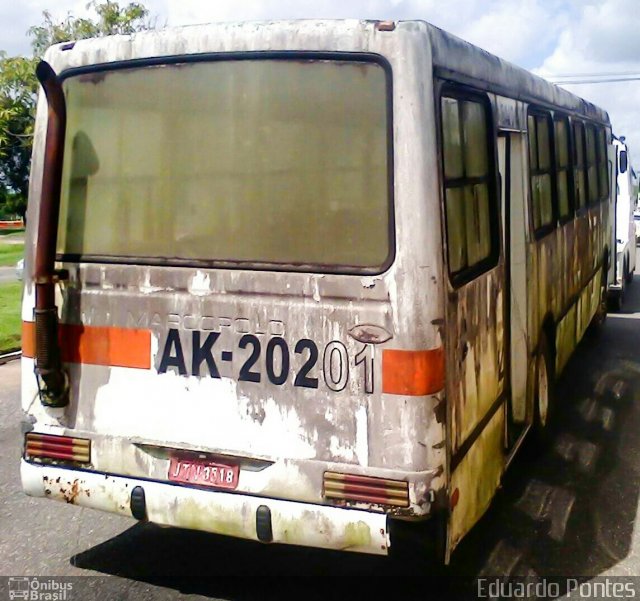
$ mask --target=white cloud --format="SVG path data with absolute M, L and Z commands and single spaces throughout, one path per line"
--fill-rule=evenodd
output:
M 218 21 L 309 18 L 420 19 L 424 19 L 490 51 L 508 60 L 527 66 L 535 66 L 543 59 L 543 53 L 555 40 L 568 19 L 568 8 L 565 0 L 521 0 L 517 3 L 512 0 L 459 0 L 445 3 L 437 0 L 332 0 L 321 2 L 310 0 L 245 0 L 240 3 L 235 0 L 219 0 L 209 3 L 203 3 L 198 0 L 183 0 L 179 2 L 164 0 L 161 11 L 166 11 L 170 25 Z
M 536 60 L 540 60 L 554 43 L 569 21 L 571 12 L 566 3 L 559 1 L 523 0 L 517 5 L 510 0 L 500 0 L 492 4 L 492 10 L 485 11 L 466 22 L 461 31 L 461 37 L 501 57 L 516 63 L 531 67 L 536 65 Z
M 589 74 L 633 72 L 640 73 L 640 37 L 637 32 L 640 19 L 640 2 L 636 0 L 602 0 L 598 2 L 592 1 L 584 4 L 578 18 L 568 24 L 559 37 L 557 46 L 537 71 L 551 79 L 554 75 Z M 567 85 L 567 89 L 595 103 L 609 112 L 614 130 L 618 135 L 626 135 L 632 155 L 640 158 L 640 120 L 636 109 L 640 104 L 640 81 L 620 83 L 611 82 L 587 85 Z
M 157 18 L 158 25 L 181 25 L 219 21 L 314 18 L 413 19 L 424 19 L 507 59 L 528 67 L 539 64 L 567 19 L 567 0 L 458 0 L 454 3 L 435 0 L 328 0 L 321 2 L 314 0 L 220 0 L 204 2 L 200 0 L 141 0 Z M 42 21 L 42 11 L 48 8 L 55 17 L 62 19 L 69 13 L 78 16 L 86 14 L 87 0 L 64 0 L 53 3 L 49 0 L 24 0 L 20 3 L 0 0 L 0 31 L 4 30 L 2 35 L 3 47 L 13 53 L 28 53 L 30 44 L 25 35 L 29 27 Z
M 31 53 L 31 41 L 27 34 L 30 27 L 40 25 L 43 21 L 43 11 L 47 10 L 55 17 L 62 21 L 70 14 L 74 16 L 85 16 L 90 12 L 87 8 L 88 0 L 68 0 L 61 2 L 53 3 L 49 0 L 0 0 L 0 49 L 4 50 L 10 55 L 26 55 Z
M 503 58 L 529 68 L 540 66 L 540 72 L 560 74 L 601 72 L 640 71 L 640 35 L 636 32 L 640 18 L 640 0 L 459 0 L 446 2 L 440 0 L 211 0 L 141 0 L 158 19 L 158 25 L 179 25 L 217 21 L 308 18 L 346 18 L 425 19 Z M 0 47 L 12 54 L 29 53 L 29 41 L 25 33 L 30 26 L 41 23 L 43 10 L 48 9 L 57 17 L 63 18 L 69 13 L 78 16 L 86 14 L 87 0 L 0 0 Z M 640 102 L 640 82 L 567 87 L 572 91 L 594 102 L 609 111 L 616 131 L 627 136 L 630 144 L 640 146 L 640 124 L 636 126 L 636 112 Z

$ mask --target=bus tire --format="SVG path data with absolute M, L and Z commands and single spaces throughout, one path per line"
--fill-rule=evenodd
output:
M 444 566 L 445 562 L 447 539 L 447 512 L 437 509 L 430 518 L 419 521 L 406 520 L 390 517 L 388 521 L 389 534 L 391 539 L 390 556 L 405 563 L 408 560 L 423 562 L 430 565 L 432 570 L 434 566 Z
M 620 312 L 622 309 L 624 301 L 624 288 L 615 291 L 610 295 L 608 305 L 611 311 Z
M 552 426 L 555 413 L 555 399 L 554 394 L 555 372 L 552 354 L 549 348 L 546 335 L 541 333 L 536 357 L 535 372 L 534 414 L 532 428 L 532 438 L 536 450 L 543 450 L 550 444 Z
M 606 271 L 604 271 L 601 279 L 599 303 L 596 311 L 589 326 L 589 334 L 597 334 L 601 329 L 604 324 L 605 324 L 610 303 L 608 297 L 606 282 Z

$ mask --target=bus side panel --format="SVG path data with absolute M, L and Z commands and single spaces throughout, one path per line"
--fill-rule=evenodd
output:
M 528 279 L 531 284 L 532 311 L 529 316 L 530 352 L 535 353 L 546 324 L 553 326 L 553 332 L 545 332 L 551 339 L 547 341 L 555 353 L 556 375 L 561 372 L 576 346 L 583 336 L 598 307 L 601 276 L 601 262 L 603 255 L 603 237 L 606 208 L 606 203 L 593 207 L 542 239 L 532 242 L 529 255 Z
M 500 267 L 452 294 L 457 300 L 450 301 L 448 309 L 447 346 L 447 360 L 449 385 L 448 396 L 451 413 L 451 448 L 454 455 L 462 446 L 504 390 L 505 367 L 502 281 L 499 275 L 503 272 Z
M 451 512 L 448 535 L 449 539 L 448 547 L 450 554 L 463 537 L 475 524 L 488 508 L 499 485 L 504 467 L 503 443 L 504 439 L 505 415 L 502 408 L 496 412 L 451 476 L 450 489 L 454 491 L 458 490 L 458 503 Z
M 501 262 L 497 267 L 457 290 L 450 292 L 447 311 L 447 393 L 450 415 L 449 423 L 451 442 L 451 476 L 450 495 L 458 501 L 451 513 L 448 536 L 450 552 L 476 522 L 490 504 L 504 467 L 504 405 L 501 401 L 504 392 L 505 374 L 503 305 L 504 268 Z

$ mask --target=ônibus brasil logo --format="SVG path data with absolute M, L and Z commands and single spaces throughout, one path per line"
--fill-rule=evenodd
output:
M 29 577 L 8 577 L 8 583 L 9 599 L 12 601 L 16 600 L 35 601 L 70 601 L 73 584 L 56 578 Z

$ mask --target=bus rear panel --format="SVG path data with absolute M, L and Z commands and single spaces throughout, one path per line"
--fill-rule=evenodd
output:
M 426 210 L 415 199 L 438 196 L 438 184 L 424 175 L 437 167 L 433 127 L 423 131 L 418 124 L 433 119 L 431 102 L 417 108 L 414 100 L 422 91 L 411 70 L 423 65 L 419 31 L 382 32 L 374 22 L 268 24 L 210 27 L 88 41 L 51 49 L 46 58 L 58 76 L 67 103 L 56 254 L 60 276 L 55 288 L 61 358 L 68 381 L 68 405 L 52 409 L 40 402 L 34 370 L 35 343 L 33 266 L 38 242 L 37 229 L 47 117 L 43 98 L 38 112 L 29 214 L 24 305 L 23 407 L 31 416 L 21 468 L 25 492 L 156 522 L 256 540 L 385 554 L 390 544 L 388 517 L 427 520 L 444 496 L 446 455 L 443 418 L 444 355 L 440 338 L 440 223 L 414 219 Z M 418 141 L 418 155 L 402 142 Z M 406 53 L 416 56 L 417 65 L 406 65 Z

